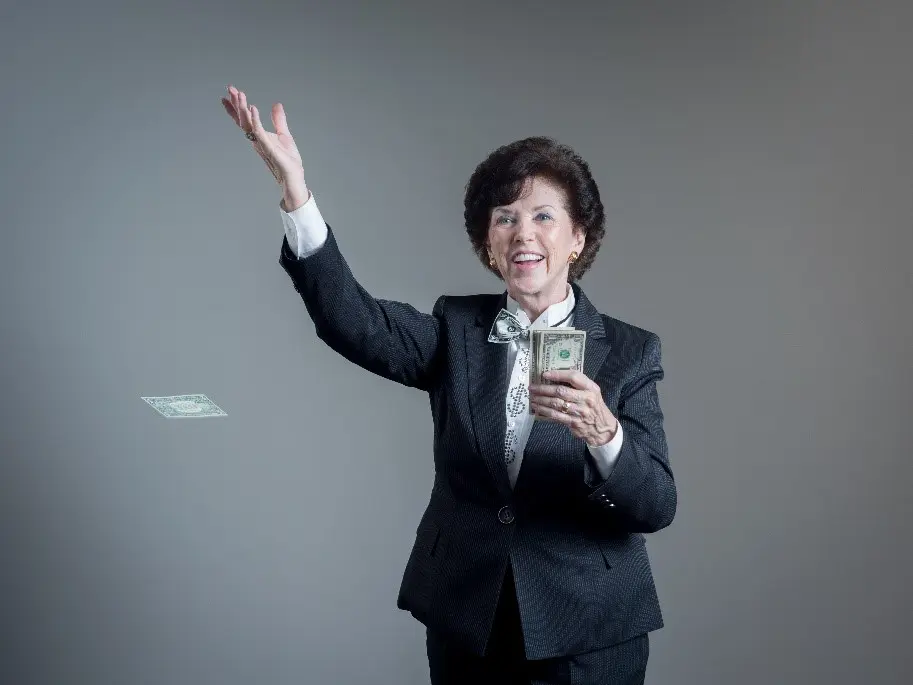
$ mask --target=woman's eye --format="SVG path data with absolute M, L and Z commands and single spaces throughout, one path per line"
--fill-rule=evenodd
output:
M 538 218 L 542 220 L 551 220 L 552 217 L 548 214 L 544 212 L 542 212 L 537 215 L 537 219 Z
M 510 220 L 510 217 L 509 217 L 502 215 L 497 218 L 495 223 L 498 224 L 505 222 Z

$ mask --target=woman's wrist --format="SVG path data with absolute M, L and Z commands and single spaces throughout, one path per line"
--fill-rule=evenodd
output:
M 283 183 L 281 185 L 283 192 L 281 203 L 282 209 L 287 212 L 291 212 L 296 210 L 303 206 L 310 198 L 310 193 L 306 185 L 302 182 L 295 182 L 291 183 Z

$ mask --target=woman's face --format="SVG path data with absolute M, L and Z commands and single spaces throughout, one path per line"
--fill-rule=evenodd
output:
M 575 229 L 565 207 L 565 195 L 561 187 L 545 179 L 533 178 L 527 185 L 525 191 L 518 200 L 507 206 L 493 208 L 490 218 L 487 243 L 489 255 L 506 283 L 508 292 L 516 301 L 539 312 L 566 298 L 570 253 L 575 252 L 579 255 L 585 243 L 582 232 Z

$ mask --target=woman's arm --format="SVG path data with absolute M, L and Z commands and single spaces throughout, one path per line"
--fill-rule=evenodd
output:
M 677 490 L 669 462 L 667 445 L 663 424 L 663 413 L 659 404 L 657 384 L 664 376 L 661 360 L 661 343 L 659 337 L 651 333 L 645 341 L 639 371 L 623 390 L 618 406 L 618 420 L 624 430 L 624 438 L 620 452 L 608 478 L 594 487 L 589 498 L 630 531 L 645 533 L 655 532 L 671 524 L 677 510 Z
M 302 298 L 321 338 L 332 348 L 351 361 L 382 376 L 406 385 L 427 389 L 431 387 L 438 362 L 444 297 L 439 298 L 432 315 L 423 314 L 406 304 L 375 299 L 358 284 L 341 254 L 332 233 L 320 217 L 305 181 L 302 160 L 288 125 L 286 114 L 282 103 L 275 103 L 270 111 L 276 132 L 267 131 L 260 120 L 258 108 L 248 103 L 245 92 L 229 85 L 227 97 L 222 98 L 223 107 L 254 148 L 282 189 L 282 208 L 284 212 L 314 211 L 317 219 L 307 231 L 290 231 L 287 223 L 280 260 Z M 295 246 L 293 251 L 289 244 L 290 238 Z
M 283 240 L 280 263 L 291 278 L 315 325 L 318 337 L 346 359 L 374 373 L 407 386 L 428 390 L 433 384 L 439 364 L 443 307 L 446 299 L 442 296 L 437 300 L 432 314 L 423 313 L 404 303 L 374 298 L 358 283 L 341 253 L 332 230 L 328 226 L 326 239 L 322 246 L 307 257 L 299 259 L 291 250 L 287 238 Z

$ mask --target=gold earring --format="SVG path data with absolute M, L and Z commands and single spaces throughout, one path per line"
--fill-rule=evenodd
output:
M 574 263 L 578 258 L 578 254 L 576 251 L 572 251 L 574 252 L 571 252 L 568 259 L 569 263 Z
M 496 262 L 493 256 L 490 255 L 489 258 L 489 264 L 491 267 L 495 267 L 496 263 Z

